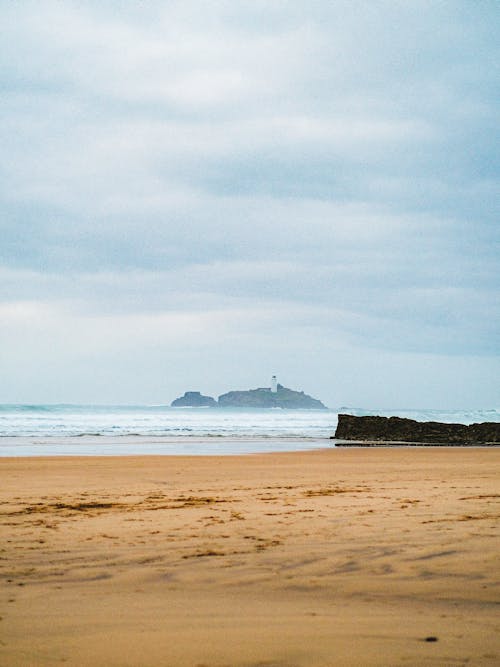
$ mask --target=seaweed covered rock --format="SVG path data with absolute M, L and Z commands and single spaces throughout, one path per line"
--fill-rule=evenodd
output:
M 369 416 L 356 416 L 344 414 L 339 414 L 337 427 L 334 438 L 340 440 L 386 442 L 399 442 L 459 445 L 492 444 L 500 444 L 500 423 L 488 422 L 469 425 L 437 422 L 420 422 L 410 419 L 395 417 Z

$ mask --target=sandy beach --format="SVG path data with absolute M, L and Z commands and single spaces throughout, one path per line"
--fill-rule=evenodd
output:
M 16 667 L 60 665 L 232 667 L 421 666 L 499 665 L 500 659 L 498 503 L 500 448 L 433 448 L 347 449 L 227 457 L 69 457 L 1 459 L 0 574 L 0 665 Z

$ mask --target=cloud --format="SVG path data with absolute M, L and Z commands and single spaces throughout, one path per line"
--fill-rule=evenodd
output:
M 409 374 L 416 371 L 414 354 L 459 360 L 498 355 L 498 157 L 494 140 L 497 122 L 495 4 L 366 2 L 352 2 L 294 2 L 44 3 L 3 4 L 0 13 L 5 35 L 0 67 L 2 150 L 0 157 L 0 303 L 10 356 L 18 359 L 38 320 L 49 338 L 55 336 L 59 357 L 80 365 L 86 338 L 111 342 L 91 348 L 95 357 L 109 365 L 109 381 L 133 349 L 143 349 L 142 361 L 150 369 L 156 344 L 165 355 L 169 345 L 195 379 L 204 351 L 228 373 L 244 373 L 260 353 L 263 368 L 276 357 L 291 368 L 293 355 L 303 355 L 311 367 L 295 371 L 301 384 L 318 373 L 312 347 L 325 359 L 339 346 L 368 361 L 372 355 L 405 356 Z M 419 389 L 407 384 L 408 401 L 420 401 Z M 456 381 L 447 364 L 450 388 Z M 89 387 L 88 376 L 75 384 Z

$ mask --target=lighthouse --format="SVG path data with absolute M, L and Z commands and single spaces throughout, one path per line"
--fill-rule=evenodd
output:
M 277 381 L 277 377 L 274 375 L 273 374 L 271 381 L 271 392 L 273 393 L 277 393 L 278 388 Z

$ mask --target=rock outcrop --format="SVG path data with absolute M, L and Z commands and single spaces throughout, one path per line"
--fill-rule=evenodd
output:
M 218 407 L 265 408 L 306 409 L 327 409 L 325 405 L 320 401 L 302 392 L 295 391 L 284 387 L 278 383 L 277 388 L 277 392 L 273 392 L 268 388 L 261 388 L 244 391 L 231 391 L 218 397 Z
M 203 395 L 199 392 L 195 391 L 186 391 L 183 396 L 172 401 L 171 406 L 174 407 L 216 407 L 217 403 L 213 397 Z
M 466 425 L 453 423 L 429 422 L 420 422 L 410 419 L 395 417 L 367 416 L 356 416 L 344 414 L 339 414 L 337 427 L 334 438 L 342 440 L 370 442 L 394 442 L 419 443 L 445 445 L 463 445 L 500 444 L 500 423 L 489 422 Z

